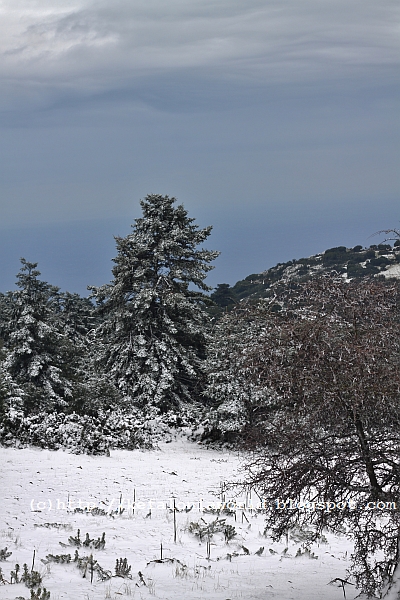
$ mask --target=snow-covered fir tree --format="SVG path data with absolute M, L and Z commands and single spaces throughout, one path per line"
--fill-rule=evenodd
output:
M 121 400 L 120 395 L 103 373 L 96 372 L 94 361 L 95 356 L 94 347 L 94 333 L 101 320 L 96 312 L 92 301 L 75 293 L 63 292 L 57 295 L 57 319 L 62 328 L 63 333 L 67 336 L 69 345 L 73 348 L 73 354 L 70 358 L 69 375 L 73 382 L 73 396 L 69 402 L 69 411 L 73 411 L 82 415 L 96 415 L 102 410 L 119 405 Z
M 0 349 L 0 423 L 4 417 L 16 411 L 23 411 L 25 396 L 24 392 L 11 376 L 7 368 L 7 357 L 8 353 L 3 346 Z
M 21 258 L 22 267 L 17 277 L 17 285 L 19 289 L 2 296 L 0 334 L 5 343 L 7 353 L 4 363 L 5 370 L 24 392 L 24 413 L 55 410 L 65 410 L 73 394 L 74 370 L 74 348 L 64 331 L 64 327 L 60 314 L 58 289 L 38 279 L 40 273 L 37 269 L 37 263 L 31 263 Z
M 126 238 L 116 237 L 118 252 L 113 270 L 114 280 L 109 284 L 92 290 L 104 319 L 97 332 L 99 344 L 99 363 L 125 396 L 130 397 L 134 405 L 151 412 L 164 412 L 179 405 L 181 401 L 190 401 L 200 396 L 202 365 L 207 337 L 208 316 L 205 309 L 211 301 L 204 292 L 211 289 L 204 281 L 218 252 L 198 248 L 210 235 L 212 227 L 199 229 L 182 205 L 175 206 L 176 199 L 160 195 L 148 195 L 141 203 L 143 216 L 135 220 L 132 231 Z
M 17 391 L 17 402 L 15 403 L 17 408 L 21 407 L 22 400 L 20 396 L 22 395 L 21 392 L 14 383 L 5 366 L 6 353 L 1 342 L 0 353 L 0 423 L 11 407 L 11 400 Z
M 88 343 L 88 333 L 94 330 L 99 323 L 99 319 L 95 313 L 94 306 L 90 299 L 82 297 L 78 293 L 60 292 L 58 295 L 58 308 L 60 320 L 62 321 L 64 331 L 70 340 L 78 347 L 85 347 Z
M 205 363 L 205 370 L 207 374 L 207 383 L 204 393 L 210 405 L 209 413 L 205 425 L 204 435 L 211 439 L 217 439 L 230 442 L 238 438 L 251 423 L 260 403 L 264 401 L 267 392 L 255 383 L 248 375 L 248 371 L 245 366 L 248 351 L 252 348 L 258 339 L 263 326 L 263 313 L 262 308 L 257 312 L 252 305 L 244 302 L 225 314 L 219 319 L 214 327 L 208 348 L 208 354 Z

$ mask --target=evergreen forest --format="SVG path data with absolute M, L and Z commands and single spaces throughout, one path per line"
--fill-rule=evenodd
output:
M 340 513 L 325 511 L 271 511 L 267 525 L 278 539 L 296 525 L 311 526 L 316 540 L 326 527 L 339 534 L 344 521 L 352 528 L 354 541 L 353 574 L 360 587 L 371 596 L 397 577 L 400 521 L 396 510 L 382 523 L 373 510 L 366 514 L 352 509 L 353 503 L 396 503 L 400 495 L 400 372 L 400 238 L 398 230 L 384 232 L 391 240 L 367 248 L 338 246 L 311 257 L 279 264 L 261 273 L 252 274 L 232 286 L 222 282 L 213 291 L 205 281 L 219 252 L 204 248 L 213 227 L 199 228 L 184 208 L 169 196 L 149 195 L 141 202 L 142 216 L 134 221 L 130 235 L 116 238 L 116 252 L 110 283 L 90 288 L 88 298 L 63 291 L 41 279 L 37 263 L 22 259 L 15 290 L 0 294 L 0 443 L 9 447 L 36 446 L 53 450 L 64 449 L 77 453 L 108 454 L 111 449 L 151 448 L 174 430 L 206 444 L 226 444 L 252 454 L 245 470 L 245 484 L 258 489 L 271 504 L 277 498 L 299 499 L 307 493 L 313 503 L 324 503 L 331 497 L 349 507 Z

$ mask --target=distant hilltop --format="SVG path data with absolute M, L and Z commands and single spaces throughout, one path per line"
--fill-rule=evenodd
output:
M 322 253 L 311 256 L 307 258 L 294 259 L 285 263 L 279 263 L 275 266 L 263 272 L 249 275 L 244 279 L 239 281 L 232 287 L 225 283 L 219 284 L 211 296 L 215 303 L 221 308 L 231 307 L 244 299 L 255 299 L 268 297 L 273 287 L 295 281 L 303 281 L 314 276 L 335 271 L 346 279 L 361 278 L 367 276 L 382 276 L 386 278 L 400 278 L 400 240 L 397 240 L 393 247 L 389 244 L 370 245 L 367 249 L 359 245 L 352 248 L 341 246 L 331 248 Z

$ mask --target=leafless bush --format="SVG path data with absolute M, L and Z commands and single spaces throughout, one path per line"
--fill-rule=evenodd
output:
M 235 332 L 224 338 L 225 352 L 229 352 L 237 385 L 246 382 L 244 414 L 248 415 L 244 426 L 247 449 L 252 453 L 246 467 L 246 484 L 256 487 L 273 509 L 267 515 L 267 526 L 278 539 L 295 525 L 312 525 L 316 539 L 326 527 L 337 532 L 346 529 L 355 542 L 352 572 L 359 586 L 371 596 L 397 578 L 400 518 L 397 503 L 400 497 L 400 288 L 397 282 L 390 283 L 375 279 L 345 282 L 341 278 L 324 277 L 301 284 L 294 284 L 256 307 L 247 305 L 226 316 L 220 326 Z M 377 557 L 382 550 L 384 558 Z

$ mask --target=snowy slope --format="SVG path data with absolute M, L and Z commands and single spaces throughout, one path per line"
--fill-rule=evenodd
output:
M 43 575 L 43 584 L 51 593 L 51 600 L 97 600 L 123 598 L 175 600 L 193 600 L 203 598 L 215 600 L 257 599 L 308 600 L 341 600 L 343 590 L 328 583 L 335 578 L 345 578 L 351 546 L 345 539 L 329 538 L 327 543 L 312 548 L 318 559 L 306 557 L 294 558 L 301 543 L 289 540 L 287 554 L 282 554 L 287 543 L 274 543 L 263 535 L 263 517 L 252 510 L 236 510 L 236 516 L 220 517 L 236 528 L 237 536 L 227 544 L 221 533 L 213 536 L 208 560 L 206 541 L 201 542 L 187 530 L 190 522 L 211 522 L 218 517 L 201 511 L 209 502 L 221 502 L 221 485 L 236 478 L 240 460 L 234 453 L 212 450 L 187 441 L 180 440 L 161 444 L 156 451 L 113 451 L 110 457 L 96 457 L 30 449 L 0 449 L 3 490 L 0 533 L 0 549 L 7 547 L 13 555 L 0 564 L 6 580 L 16 563 L 31 565 L 35 549 L 35 566 Z M 92 539 L 106 534 L 105 550 L 78 549 L 80 555 L 93 553 L 100 565 L 114 574 L 115 560 L 126 557 L 132 568 L 132 579 L 113 578 L 105 582 L 90 581 L 90 575 L 84 578 L 74 563 L 67 564 L 43 563 L 49 553 L 74 555 L 75 547 L 62 547 L 59 542 L 67 544 L 69 536 L 76 536 L 79 527 L 83 539 L 87 531 Z M 29 590 L 22 584 L 0 585 L 0 599 L 30 598 Z M 117 510 L 122 497 L 123 514 L 99 516 L 74 512 L 74 507 L 97 506 L 108 512 Z M 174 503 L 182 511 L 176 513 L 177 540 L 174 544 L 174 518 L 169 506 Z M 357 596 L 355 588 L 347 585 L 346 596 L 350 600 Z M 163 558 L 175 559 L 163 562 L 150 562 L 160 558 L 161 542 L 163 546 Z M 136 512 L 130 508 L 135 494 Z M 189 513 L 181 509 L 194 504 Z M 261 557 L 254 553 L 264 546 Z

